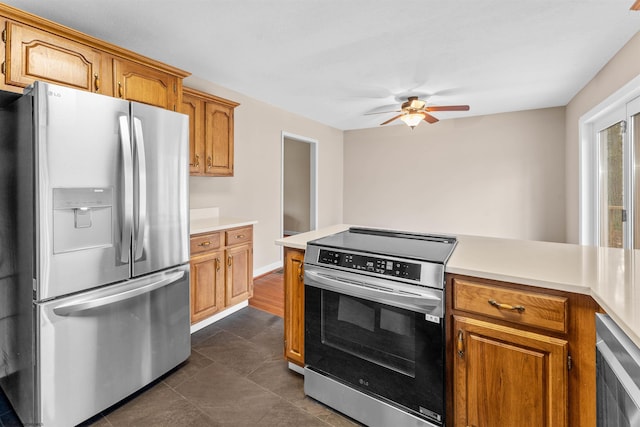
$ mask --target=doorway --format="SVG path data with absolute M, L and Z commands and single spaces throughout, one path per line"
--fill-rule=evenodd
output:
M 282 166 L 281 211 L 281 236 L 289 236 L 317 229 L 317 140 L 285 132 L 282 132 L 281 146 L 282 152 L 281 162 Z

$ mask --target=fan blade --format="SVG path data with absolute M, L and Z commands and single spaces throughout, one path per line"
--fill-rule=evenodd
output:
M 424 121 L 425 121 L 431 124 L 438 122 L 439 120 L 435 117 L 425 112 L 424 113 Z
M 424 109 L 427 111 L 467 111 L 471 108 L 467 105 L 455 105 L 453 106 L 428 106 Z
M 391 111 L 386 111 L 376 112 L 366 113 L 363 115 L 368 115 L 385 114 L 395 112 L 402 112 L 399 110 L 395 110 Z
M 384 125 L 385 125 L 401 117 L 403 115 L 401 114 L 399 115 L 398 115 L 380 124 L 381 126 Z

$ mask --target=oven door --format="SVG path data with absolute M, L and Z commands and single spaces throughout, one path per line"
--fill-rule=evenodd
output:
M 439 424 L 444 422 L 444 339 L 443 294 L 441 290 L 406 285 L 387 280 L 307 265 L 305 269 L 305 361 L 308 368 L 424 419 Z

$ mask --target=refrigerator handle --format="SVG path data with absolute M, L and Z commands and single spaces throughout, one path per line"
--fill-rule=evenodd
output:
M 135 243 L 135 250 L 134 261 L 139 259 L 143 256 L 145 230 L 146 226 L 147 210 L 147 194 L 146 171 L 146 163 L 142 123 L 138 117 L 133 117 L 134 127 L 134 136 L 137 164 L 137 175 L 138 179 L 137 198 L 137 225 Z
M 123 171 L 124 178 L 123 199 L 123 207 L 124 211 L 121 240 L 121 250 L 120 261 L 123 263 L 129 263 L 129 250 L 131 245 L 133 214 L 133 170 L 130 133 L 129 128 L 128 115 L 120 115 L 118 119 L 122 153 Z
M 76 313 L 124 301 L 143 294 L 152 292 L 154 290 L 158 289 L 175 282 L 182 278 L 185 274 L 184 270 L 167 274 L 159 280 L 150 283 L 143 286 L 137 287 L 113 294 L 99 297 L 91 300 L 74 303 L 65 304 L 53 309 L 54 313 L 60 316 L 68 316 Z

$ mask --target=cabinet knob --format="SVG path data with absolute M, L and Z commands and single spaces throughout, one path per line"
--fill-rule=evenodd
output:
M 192 163 L 190 163 L 190 166 L 192 166 L 196 168 L 200 167 L 199 166 L 199 155 L 197 154 L 195 154 L 195 161 L 192 165 Z
M 95 73 L 94 76 L 94 90 L 97 92 L 100 88 L 100 81 L 99 77 L 97 73 Z

